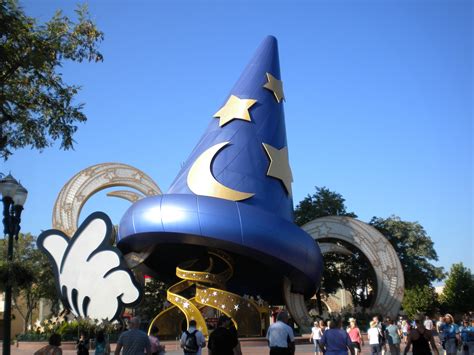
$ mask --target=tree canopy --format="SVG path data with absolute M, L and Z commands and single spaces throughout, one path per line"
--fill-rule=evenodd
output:
M 295 223 L 300 226 L 316 218 L 327 216 L 346 216 L 355 218 L 358 216 L 351 212 L 346 212 L 345 200 L 340 193 L 332 191 L 325 187 L 315 187 L 316 191 L 313 195 L 308 194 L 297 206 L 295 209 Z
M 418 286 L 428 286 L 434 281 L 439 281 L 444 277 L 443 268 L 434 266 L 431 262 L 439 259 L 434 248 L 433 242 L 424 229 L 418 222 L 414 222 L 402 221 L 398 216 L 391 216 L 387 218 L 373 217 L 369 223 L 385 236 L 393 246 L 399 258 L 404 271 L 405 283 L 405 287 L 409 289 Z
M 462 262 L 452 265 L 445 283 L 445 286 L 440 297 L 441 305 L 444 310 L 454 313 L 466 313 L 474 310 L 474 275 L 469 268 L 465 267 Z
M 166 284 L 153 278 L 149 278 L 145 280 L 144 291 L 144 295 L 141 302 L 135 309 L 136 314 L 140 314 L 144 319 L 151 322 L 155 316 L 156 316 L 165 308 L 166 300 L 166 292 L 167 288 L 168 288 Z
M 437 296 L 435 292 L 434 288 L 428 285 L 421 286 L 416 286 L 410 289 L 406 289 L 402 303 L 403 311 L 407 314 L 409 318 L 414 318 L 418 315 L 423 314 L 431 314 L 434 312 L 437 302 Z
M 27 16 L 18 4 L 17 0 L 5 0 L 0 2 L 0 81 L 1 85 L 0 96 L 0 155 L 6 160 L 15 149 L 28 146 L 40 150 L 53 144 L 55 140 L 60 140 L 60 148 L 69 149 L 73 147 L 73 135 L 77 129 L 77 123 L 86 121 L 82 103 L 74 103 L 75 96 L 80 89 L 78 85 L 69 85 L 64 82 L 59 69 L 65 60 L 80 62 L 84 60 L 98 62 L 104 59 L 96 47 L 103 38 L 103 33 L 99 31 L 89 17 L 86 6 L 76 9 L 77 19 L 76 23 L 58 11 L 51 20 L 39 25 L 35 19 Z

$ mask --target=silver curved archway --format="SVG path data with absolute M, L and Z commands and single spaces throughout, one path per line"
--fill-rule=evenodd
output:
M 377 294 L 373 305 L 369 311 L 373 313 L 379 313 L 393 317 L 397 315 L 399 311 L 404 292 L 404 279 L 402 267 L 399 259 L 394 249 L 388 240 L 372 226 L 350 217 L 330 216 L 316 219 L 305 224 L 302 228 L 313 237 L 316 241 L 328 238 L 343 241 L 359 249 L 367 258 L 375 271 L 377 286 Z M 303 295 L 291 293 L 291 285 L 285 281 L 284 286 L 285 300 L 290 313 L 297 323 L 304 329 L 311 325 L 311 319 L 306 310 Z M 324 247 L 323 252 L 341 252 L 337 250 Z M 328 244 L 327 241 L 321 244 Z
M 56 200 L 53 210 L 53 219 L 52 224 L 53 228 L 63 231 L 67 236 L 72 236 L 77 228 L 80 213 L 86 201 L 94 194 L 104 189 L 112 187 L 128 187 L 139 191 L 139 193 L 131 191 L 118 191 L 110 193 L 107 195 L 124 198 L 133 202 L 145 196 L 149 196 L 161 194 L 161 190 L 158 186 L 150 177 L 140 170 L 129 165 L 118 163 L 101 163 L 82 170 L 71 178 L 62 188 Z

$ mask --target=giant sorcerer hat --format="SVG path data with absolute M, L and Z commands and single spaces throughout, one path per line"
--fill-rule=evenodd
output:
M 292 173 L 290 168 L 283 107 L 284 96 L 280 73 L 277 40 L 269 35 L 262 43 L 221 107 L 217 109 L 206 130 L 169 189 L 167 194 L 145 198 L 133 204 L 122 218 L 119 229 L 118 246 L 125 254 L 132 252 L 148 255 L 143 265 L 167 282 L 175 278 L 175 268 L 181 262 L 207 254 L 208 249 L 220 249 L 230 254 L 235 262 L 234 277 L 229 281 L 228 290 L 242 294 L 258 294 L 270 301 L 281 301 L 282 279 L 287 276 L 292 282 L 293 292 L 311 294 L 319 283 L 322 270 L 322 258 L 318 245 L 309 235 L 293 223 Z

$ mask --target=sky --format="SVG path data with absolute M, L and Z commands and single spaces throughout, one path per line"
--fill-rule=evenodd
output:
M 215 113 L 227 99 L 230 90 L 261 41 L 268 35 L 275 35 L 279 42 L 281 73 L 286 96 L 285 111 L 290 162 L 293 174 L 293 196 L 295 205 L 320 185 L 344 195 L 348 211 L 356 212 L 360 220 L 367 222 L 373 217 L 399 216 L 402 220 L 419 222 L 433 240 L 439 259 L 435 264 L 448 270 L 453 263 L 462 262 L 474 271 L 473 212 L 473 68 L 473 3 L 468 0 L 377 0 L 233 1 L 95 0 L 88 3 L 91 16 L 105 37 L 99 48 L 104 57 L 104 63 L 64 63 L 61 71 L 66 82 L 83 86 L 75 101 L 84 103 L 88 122 L 80 125 L 75 137 L 75 151 L 61 151 L 57 145 L 40 153 L 29 148 L 17 150 L 8 161 L 0 163 L 0 172 L 13 174 L 30 191 L 22 218 L 22 231 L 37 234 L 51 227 L 52 209 L 60 189 L 77 172 L 97 163 L 116 162 L 130 164 L 151 176 L 162 190 L 166 191 Z M 73 17 L 76 1 L 22 0 L 21 4 L 28 15 L 46 22 L 58 8 Z M 81 215 L 82 220 L 95 210 L 105 211 L 116 224 L 130 204 L 126 201 L 108 197 L 102 191 L 88 201 Z

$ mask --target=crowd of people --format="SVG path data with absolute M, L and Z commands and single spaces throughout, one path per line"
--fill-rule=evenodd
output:
M 369 324 L 367 331 L 367 338 L 371 353 L 375 355 L 383 355 L 388 352 L 392 355 L 401 355 L 401 345 L 404 345 L 403 354 L 405 355 L 410 351 L 415 355 L 443 354 L 450 355 L 474 355 L 474 317 L 464 317 L 461 325 L 456 324 L 454 317 L 450 314 L 440 317 L 437 322 L 433 322 L 428 316 L 410 321 L 401 317 L 396 321 L 390 318 L 383 320 L 378 317 L 373 317 Z M 340 320 L 332 320 L 327 323 L 321 320 L 315 322 L 309 339 L 314 345 L 315 355 L 322 353 L 326 355 L 338 355 L 350 353 L 357 355 L 364 344 L 364 339 L 355 319 L 350 317 L 349 325 L 344 332 Z
M 154 327 L 152 328 L 149 336 L 144 332 L 139 329 L 140 325 L 140 321 L 138 317 L 133 317 L 128 323 L 128 330 L 122 332 L 118 338 L 114 354 L 127 354 L 131 355 L 142 354 L 163 355 L 165 352 L 165 347 L 161 345 L 157 336 L 158 332 L 158 328 Z M 103 331 L 100 330 L 95 333 L 95 337 L 92 342 L 85 332 L 81 332 L 75 346 L 77 355 L 107 355 L 112 354 L 109 340 Z M 52 334 L 49 339 L 49 344 L 36 351 L 33 355 L 62 355 L 61 342 L 61 336 L 58 334 Z
M 389 352 L 392 355 L 401 355 L 403 347 L 403 355 L 411 351 L 413 355 L 459 355 L 474 355 L 474 317 L 464 317 L 461 324 L 457 324 L 452 314 L 447 314 L 434 323 L 428 316 L 410 321 L 401 317 L 397 320 L 387 318 L 373 317 L 366 330 L 368 343 L 372 355 L 383 355 Z M 314 345 L 314 355 L 341 355 L 345 354 L 358 355 L 365 344 L 363 334 L 355 318 L 349 318 L 347 328 L 342 326 L 342 319 L 333 319 L 328 321 L 320 320 L 314 322 L 309 339 Z M 235 326 L 229 317 L 223 315 L 218 319 L 217 328 L 210 334 L 207 344 L 203 333 L 196 328 L 196 321 L 190 320 L 188 329 L 183 332 L 179 343 L 185 355 L 201 355 L 201 349 L 207 346 L 209 355 L 238 355 L 242 354 Z M 119 335 L 114 354 L 144 354 L 163 355 L 166 351 L 164 345 L 160 344 L 157 327 L 152 327 L 149 335 L 139 329 L 140 323 L 139 318 L 132 318 L 128 323 L 128 329 Z M 293 328 L 288 325 L 289 317 L 285 310 L 277 314 L 276 322 L 270 325 L 266 335 L 270 355 L 291 355 L 295 353 L 295 340 Z M 95 336 L 94 345 L 90 353 L 96 355 L 111 354 L 110 345 L 103 331 L 98 331 Z M 34 355 L 61 355 L 61 337 L 57 334 L 52 334 L 49 340 L 49 344 L 37 351 Z M 91 347 L 91 341 L 82 332 L 76 344 L 77 355 L 88 355 Z
M 133 355 L 141 354 L 164 355 L 166 351 L 165 346 L 160 343 L 158 336 L 159 329 L 156 327 L 152 327 L 149 335 L 139 329 L 140 325 L 140 321 L 138 317 L 133 317 L 128 323 L 128 330 L 122 332 L 118 338 L 114 354 Z M 209 355 L 241 355 L 240 344 L 238 338 L 236 329 L 229 317 L 223 315 L 218 319 L 217 328 L 210 334 L 207 346 Z M 98 331 L 91 347 L 91 340 L 82 331 L 76 344 L 77 355 L 107 355 L 112 353 L 110 344 L 105 335 L 102 331 Z M 201 355 L 201 349 L 206 346 L 206 341 L 202 332 L 197 329 L 195 320 L 189 321 L 189 328 L 183 332 L 180 341 L 180 345 L 185 355 Z M 34 355 L 62 355 L 61 342 L 61 336 L 58 334 L 52 334 L 49 340 L 49 344 L 36 351 Z

